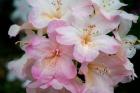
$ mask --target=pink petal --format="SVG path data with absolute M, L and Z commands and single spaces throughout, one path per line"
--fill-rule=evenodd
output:
M 94 40 L 96 43 L 98 47 L 99 45 L 99 50 L 101 50 L 101 51 L 106 53 L 109 54 L 113 54 L 117 52 L 120 47 L 119 43 L 112 37 L 105 35 L 101 35 L 103 36 L 97 36 Z
M 39 29 L 42 28 L 46 27 L 48 25 L 49 21 L 49 19 L 47 20 L 41 17 L 41 13 L 45 11 L 42 11 L 38 9 L 38 8 L 34 8 L 34 10 L 33 8 L 29 15 L 29 22 L 32 23 L 33 26 Z
M 59 43 L 65 45 L 72 45 L 76 43 L 78 41 L 76 40 L 80 40 L 79 39 L 78 35 L 80 34 L 79 30 L 78 30 L 75 28 L 71 26 L 65 26 L 67 27 L 63 27 L 56 29 L 56 32 L 59 34 L 56 38 Z
M 98 49 L 86 46 L 82 46 L 80 43 L 79 45 L 75 45 L 73 55 L 77 61 L 82 62 L 82 63 L 85 62 L 90 62 L 94 60 L 99 54 Z
M 73 63 L 72 60 L 73 59 L 68 58 L 65 56 L 61 57 L 57 62 L 58 63 L 56 69 L 56 77 L 60 78 L 59 77 L 61 78 L 62 76 L 62 79 L 71 79 L 76 77 L 77 72 L 76 68 Z

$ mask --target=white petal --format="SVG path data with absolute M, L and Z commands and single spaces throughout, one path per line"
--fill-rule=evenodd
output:
M 130 14 L 124 11 L 120 11 L 122 10 L 118 11 L 119 12 L 121 12 L 119 14 L 122 18 L 133 21 L 135 23 L 137 23 L 137 21 L 139 17 L 133 14 Z
M 23 72 L 25 64 L 28 62 L 28 59 L 26 55 L 23 55 L 20 59 L 12 61 L 8 63 L 7 68 L 9 69 L 10 73 L 16 74 L 15 75 L 15 77 L 20 78 L 18 79 L 24 80 L 24 79 L 26 76 L 27 75 Z
M 132 25 L 132 21 L 131 20 L 121 19 L 121 20 L 118 31 L 120 36 L 123 37 L 124 36 L 129 32 Z
M 12 25 L 9 29 L 8 34 L 10 37 L 14 37 L 20 32 L 21 28 L 21 27 L 15 24 L 16 25 Z
M 130 47 L 126 48 L 126 54 L 128 58 L 132 58 L 136 53 L 136 48 L 133 46 L 128 46 Z

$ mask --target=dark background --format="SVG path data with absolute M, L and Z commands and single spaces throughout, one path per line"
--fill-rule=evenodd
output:
M 22 89 L 21 86 L 21 82 L 17 80 L 10 82 L 6 80 L 6 76 L 7 72 L 6 66 L 7 62 L 13 59 L 21 56 L 23 52 L 23 51 L 19 50 L 21 49 L 14 43 L 19 39 L 18 35 L 16 38 L 9 38 L 8 34 L 8 30 L 10 26 L 10 25 L 14 24 L 10 19 L 10 15 L 14 10 L 15 9 L 12 4 L 13 4 L 13 0 L 0 0 L 0 93 L 25 93 L 25 89 Z M 115 89 L 115 93 L 140 93 L 140 78 L 139 80 L 140 74 L 140 50 L 138 50 L 136 55 L 130 60 L 133 62 L 136 73 L 138 76 L 138 78 L 131 82 L 126 84 L 121 84 Z M 139 15 L 140 15 L 140 0 L 122 0 L 120 1 L 125 2 L 129 6 L 123 8 L 125 11 Z M 140 19 L 139 19 L 137 24 L 134 24 L 130 32 L 130 33 L 136 35 L 140 40 Z

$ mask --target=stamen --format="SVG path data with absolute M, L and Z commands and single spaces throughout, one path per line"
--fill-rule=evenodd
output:
M 110 74 L 110 70 L 109 69 L 106 65 L 99 63 L 91 63 L 93 64 L 89 64 L 88 66 L 90 69 L 91 70 L 92 70 L 96 73 L 100 75 Z
M 30 43 L 22 41 L 18 41 L 14 43 L 17 45 L 17 44 L 21 44 L 22 46 Z

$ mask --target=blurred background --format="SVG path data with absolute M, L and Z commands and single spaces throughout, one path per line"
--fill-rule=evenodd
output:
M 18 36 L 15 38 L 9 38 L 8 34 L 8 30 L 10 26 L 10 25 L 14 24 L 10 17 L 12 12 L 16 9 L 13 5 L 13 0 L 0 0 L 0 93 L 25 93 L 25 89 L 22 88 L 21 83 L 20 81 L 16 80 L 12 81 L 8 81 L 7 79 L 7 75 L 8 71 L 7 72 L 6 66 L 7 62 L 16 58 L 20 57 L 23 53 L 23 52 L 16 44 L 15 46 L 15 42 L 19 40 L 19 36 Z M 137 78 L 133 81 L 129 83 L 125 84 L 121 84 L 117 87 L 115 89 L 115 93 L 140 93 L 140 58 L 140 50 L 138 50 L 136 55 L 130 60 L 133 62 L 136 74 L 138 75 L 138 78 Z M 131 13 L 135 14 L 140 15 L 140 0 L 120 0 L 123 2 L 129 5 L 126 7 L 124 7 L 124 10 L 130 13 Z M 137 24 L 133 24 L 133 26 L 131 29 L 130 34 L 134 34 L 135 35 L 140 39 L 140 19 L 139 19 Z

